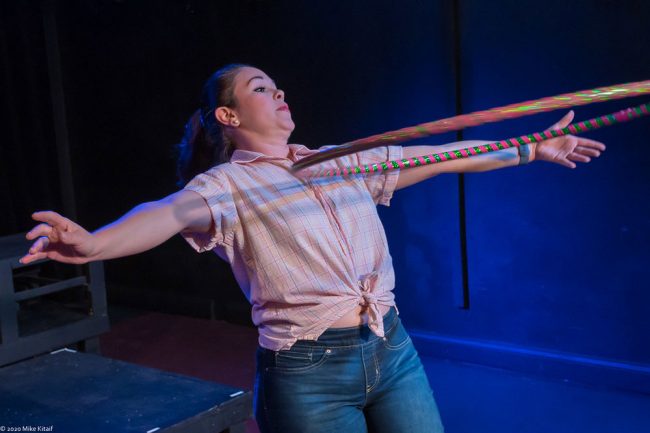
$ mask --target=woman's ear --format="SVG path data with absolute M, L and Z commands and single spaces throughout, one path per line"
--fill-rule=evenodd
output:
M 236 115 L 233 110 L 227 107 L 222 106 L 215 109 L 214 114 L 217 121 L 223 125 L 228 126 L 238 126 L 239 122 Z

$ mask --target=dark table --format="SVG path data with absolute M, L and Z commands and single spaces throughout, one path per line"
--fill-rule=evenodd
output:
M 252 393 L 220 384 L 140 366 L 91 354 L 64 349 L 52 353 L 0 368 L 0 431 L 10 431 L 9 427 L 19 427 L 23 431 L 51 431 L 61 433 L 116 433 L 120 432 L 161 433 L 186 433 L 244 432 L 244 421 L 252 416 Z

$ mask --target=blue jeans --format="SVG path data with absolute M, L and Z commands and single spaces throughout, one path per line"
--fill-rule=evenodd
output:
M 355 433 L 359 432 L 414 433 L 440 433 L 444 431 L 430 386 L 417 352 L 393 307 L 384 317 L 385 338 L 377 337 L 367 325 L 348 328 L 330 328 L 315 341 L 299 340 L 288 350 L 278 352 L 258 347 L 254 406 L 257 423 L 262 433 Z

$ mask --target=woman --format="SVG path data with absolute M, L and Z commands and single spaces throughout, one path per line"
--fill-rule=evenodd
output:
M 569 136 L 443 164 L 342 179 L 295 177 L 289 169 L 293 163 L 316 151 L 287 142 L 294 126 L 284 94 L 262 70 L 244 65 L 229 65 L 213 74 L 204 87 L 201 108 L 189 121 L 180 147 L 179 174 L 182 184 L 191 179 L 182 190 L 155 202 L 141 204 L 115 222 L 90 234 L 77 224 L 53 212 L 36 212 L 32 218 L 42 222 L 26 235 L 35 242 L 21 263 L 47 258 L 71 264 L 126 256 L 154 248 L 178 232 L 198 251 L 213 250 L 230 263 L 239 284 L 252 305 L 252 317 L 259 330 L 255 400 L 256 419 L 262 432 L 443 432 L 443 428 L 431 390 L 416 352 L 397 315 L 393 294 L 394 274 L 383 228 L 376 212 L 376 204 L 388 205 L 394 191 L 444 172 L 486 171 L 541 159 L 575 168 L 575 162 L 588 162 L 606 148 L 602 143 Z M 440 146 L 386 147 L 373 149 L 323 163 L 332 167 L 365 164 L 465 147 L 479 142 L 461 142 Z M 553 127 L 564 127 L 572 121 L 572 111 Z

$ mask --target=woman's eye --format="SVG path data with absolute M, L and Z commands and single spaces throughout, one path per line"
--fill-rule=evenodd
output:
M 264 92 L 266 91 L 266 87 L 259 87 L 254 89 L 255 92 Z

